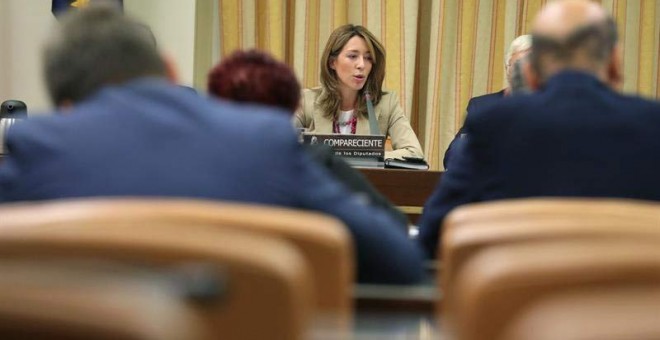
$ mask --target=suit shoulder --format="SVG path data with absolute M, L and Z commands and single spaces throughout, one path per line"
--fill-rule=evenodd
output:
M 301 101 L 301 108 L 304 113 L 310 114 L 316 109 L 317 105 L 317 101 L 323 91 L 322 87 L 316 87 L 312 88 L 307 88 L 302 90 Z
M 399 99 L 398 94 L 394 91 L 387 90 L 383 90 L 381 94 L 381 97 L 379 102 L 377 106 L 379 106 L 384 108 L 389 109 L 394 106 L 399 104 Z
M 636 107 L 641 109 L 644 111 L 653 111 L 657 112 L 660 111 L 660 102 L 633 95 L 617 94 L 617 95 L 621 100 L 621 105 L 629 108 Z
M 540 100 L 536 94 L 528 95 L 509 97 L 491 97 L 491 102 L 482 106 L 477 110 L 472 111 L 467 115 L 465 125 L 470 126 L 469 129 L 473 131 L 482 127 L 485 129 L 493 129 L 504 128 L 519 117 L 529 114 L 529 107 L 534 105 Z
M 482 101 L 486 100 L 487 101 L 489 100 L 500 99 L 504 97 L 504 90 L 500 90 L 502 91 L 495 92 L 473 97 L 471 100 L 478 101 Z
M 467 113 L 471 113 L 477 110 L 485 108 L 501 100 L 504 96 L 504 90 L 497 92 L 474 97 L 469 100 L 467 107 Z
M 316 98 L 318 98 L 322 92 L 322 88 L 320 87 L 315 87 L 313 88 L 307 88 L 302 90 L 302 96 L 305 101 L 311 100 L 312 101 L 316 100 Z
M 381 99 L 389 100 L 398 99 L 398 93 L 395 91 L 383 89 L 381 92 Z

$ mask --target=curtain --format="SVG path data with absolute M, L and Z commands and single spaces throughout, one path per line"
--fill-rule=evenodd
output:
M 404 110 L 419 138 L 432 169 L 442 169 L 441 161 L 447 146 L 463 123 L 467 102 L 471 97 L 497 91 L 505 87 L 504 56 L 509 43 L 519 35 L 529 33 L 534 16 L 543 5 L 552 0 L 218 0 L 219 24 L 219 58 L 237 49 L 258 48 L 268 51 L 294 69 L 303 87 L 313 87 L 319 85 L 319 60 L 328 37 L 334 28 L 347 23 L 363 25 L 376 35 L 386 48 L 387 62 L 384 88 L 399 93 Z M 624 91 L 652 98 L 660 98 L 660 43 L 660 0 L 596 0 L 611 12 L 617 22 L 624 53 Z

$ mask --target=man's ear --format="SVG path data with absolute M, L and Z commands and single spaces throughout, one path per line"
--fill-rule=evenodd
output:
M 623 74 L 622 51 L 621 46 L 618 42 L 614 48 L 612 52 L 610 60 L 607 66 L 607 82 L 613 89 L 618 90 L 622 89 L 623 81 Z
M 536 91 L 540 88 L 541 84 L 541 77 L 534 69 L 531 62 L 525 62 L 522 66 L 522 70 L 525 80 L 526 84 L 532 91 Z
M 56 105 L 58 109 L 61 114 L 69 114 L 69 113 L 72 109 L 74 105 L 74 103 L 73 101 L 69 99 L 66 99 L 61 101 Z
M 175 64 L 173 60 L 169 55 L 163 54 L 162 53 L 162 58 L 164 62 L 166 71 L 166 76 L 169 81 L 175 84 L 177 84 L 179 80 L 178 74 L 176 70 Z

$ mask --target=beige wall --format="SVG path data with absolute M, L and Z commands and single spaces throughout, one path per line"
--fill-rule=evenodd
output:
M 196 0 L 124 0 L 125 12 L 139 18 L 151 27 L 156 37 L 160 49 L 175 60 L 181 83 L 192 86 L 193 80 L 194 48 L 195 36 L 195 6 Z
M 50 11 L 50 1 L 40 0 L 1 0 L 0 5 L 0 101 L 11 99 L 18 99 L 27 102 L 29 112 L 46 109 L 50 104 L 42 83 L 40 63 L 40 47 L 52 25 L 56 22 Z
M 50 29 L 56 22 L 50 11 L 51 0 L 0 0 L 0 102 L 9 99 L 18 99 L 26 102 L 31 113 L 48 110 L 51 105 L 42 83 L 40 63 L 40 48 Z M 160 46 L 177 64 L 181 82 L 188 85 L 193 83 L 194 40 L 195 26 L 195 0 L 124 0 L 125 11 L 139 18 L 151 26 L 159 42 Z

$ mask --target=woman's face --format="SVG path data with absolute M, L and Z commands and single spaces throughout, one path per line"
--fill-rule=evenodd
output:
M 363 38 L 359 36 L 354 36 L 346 43 L 336 58 L 331 61 L 330 66 L 335 71 L 340 82 L 340 88 L 344 90 L 354 91 L 356 92 L 363 88 L 365 84 L 372 67 L 372 57 Z

